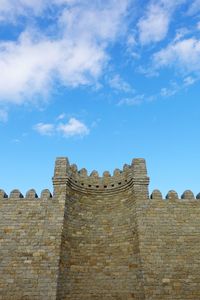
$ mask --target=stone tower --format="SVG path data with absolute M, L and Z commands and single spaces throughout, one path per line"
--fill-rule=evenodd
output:
M 82 169 L 78 173 L 76 165 L 69 166 L 67 159 L 59 159 L 56 163 L 54 182 L 55 197 L 62 193 L 66 201 L 61 246 L 57 299 L 144 299 L 144 289 L 142 279 L 142 270 L 139 247 L 138 227 L 137 220 L 140 210 L 148 197 L 148 186 L 149 180 L 146 173 L 145 161 L 142 159 L 135 159 L 131 166 L 125 165 L 123 171 L 115 170 L 112 177 L 109 172 L 103 172 L 103 177 L 99 177 L 98 173 L 94 170 L 88 177 L 86 169 Z

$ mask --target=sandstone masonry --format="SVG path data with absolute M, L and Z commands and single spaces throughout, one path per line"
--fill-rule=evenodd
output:
M 184 192 L 180 199 L 175 191 L 170 191 L 164 200 L 159 190 L 155 190 L 149 198 L 148 191 L 149 180 L 144 159 L 134 159 L 131 165 L 124 165 L 123 171 L 116 169 L 112 176 L 106 170 L 101 178 L 95 170 L 89 176 L 86 169 L 77 170 L 76 165 L 70 165 L 67 158 L 57 158 L 55 168 L 53 180 L 54 190 L 53 195 L 47 190 L 43 190 L 39 198 L 34 190 L 28 191 L 25 197 L 17 190 L 13 190 L 8 197 L 4 191 L 0 189 L 0 300 L 88 300 L 93 299 L 104 300 L 129 300 L 133 299 L 142 300 L 200 300 L 200 193 L 195 198 L 192 192 L 188 190 Z

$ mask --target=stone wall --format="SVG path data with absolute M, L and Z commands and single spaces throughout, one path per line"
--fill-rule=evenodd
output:
M 152 193 L 151 198 L 141 212 L 139 225 L 140 233 L 140 253 L 143 264 L 144 284 L 146 299 L 151 300 L 175 300 L 200 299 L 200 209 L 199 194 L 195 200 L 191 191 L 186 191 L 179 200 L 176 192 L 170 191 L 167 195 L 166 199 L 162 199 L 161 193 L 157 190 Z
M 0 192 L 0 299 L 5 300 L 42 300 L 46 299 L 51 300 L 56 299 L 56 293 L 58 270 L 58 266 L 60 250 L 60 241 L 64 211 L 64 204 L 56 198 L 52 198 L 48 190 L 43 191 L 40 198 L 36 198 L 37 196 L 34 190 L 29 191 L 24 199 L 18 190 L 14 190 L 8 199 L 3 191 Z
M 176 192 L 170 191 L 165 200 L 157 189 L 148 197 L 148 178 L 144 159 L 134 159 L 131 165 L 125 165 L 122 171 L 116 169 L 112 176 L 106 171 L 101 178 L 95 170 L 88 176 L 86 169 L 77 170 L 76 165 L 70 165 L 66 158 L 58 158 L 56 162 L 53 180 L 54 192 L 52 197 L 48 190 L 44 190 L 39 199 L 34 190 L 30 190 L 24 198 L 18 190 L 12 191 L 9 197 L 0 189 L 0 300 L 62 300 L 66 299 L 77 300 L 103 299 L 134 300 L 200 300 L 200 261 L 199 257 L 200 245 L 200 195 L 195 199 L 191 191 L 186 191 L 179 200 Z

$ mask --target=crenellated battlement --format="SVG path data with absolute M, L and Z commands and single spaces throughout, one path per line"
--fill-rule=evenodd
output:
M 56 159 L 53 180 L 53 194 L 46 188 L 38 195 L 34 189 L 29 190 L 23 195 L 19 189 L 12 190 L 8 195 L 4 190 L 0 190 L 0 237 L 1 255 L 0 280 L 0 299 L 8 300 L 35 299 L 40 300 L 47 299 L 51 300 L 110 299 L 133 299 L 176 300 L 185 299 L 196 300 L 200 299 L 200 262 L 199 258 L 200 240 L 200 193 L 195 196 L 191 190 L 185 190 L 182 195 L 171 189 L 164 198 L 160 190 L 154 190 L 149 197 L 149 181 L 145 160 L 141 158 L 133 159 L 130 164 L 125 164 L 121 170 L 117 168 L 111 173 L 105 170 L 101 175 L 95 170 L 88 172 L 86 168 L 78 168 L 76 164 L 71 164 L 67 157 L 60 157 Z
M 15 200 L 19 199 L 24 200 L 33 200 L 31 199 L 40 200 L 47 200 L 51 198 L 52 198 L 52 196 L 51 192 L 47 189 L 42 190 L 42 191 L 39 198 L 38 195 L 34 189 L 30 189 L 30 190 L 26 192 L 25 196 L 17 189 L 12 190 L 9 195 L 9 196 L 6 194 L 4 190 L 0 189 L 0 201 L 1 199 L 10 200 Z
M 177 192 L 173 190 L 170 190 L 164 198 L 161 193 L 160 190 L 155 189 L 150 196 L 150 199 L 153 200 L 164 200 L 166 203 L 169 202 L 165 200 L 177 200 L 183 202 L 183 200 L 188 200 L 193 201 L 200 200 L 200 193 L 197 194 L 196 197 L 195 197 L 193 192 L 191 190 L 187 190 L 183 192 L 183 194 L 179 197 Z
M 67 157 L 57 157 L 55 164 L 53 182 L 55 185 L 61 182 L 65 182 L 74 189 L 75 189 L 87 192 L 90 191 L 98 192 L 115 191 L 117 192 L 124 189 L 131 187 L 134 183 L 145 184 L 149 184 L 149 177 L 147 176 L 147 172 L 145 160 L 141 158 L 137 158 L 132 160 L 131 164 L 124 164 L 123 169 L 116 168 L 111 175 L 109 171 L 104 171 L 102 175 L 99 175 L 98 171 L 94 170 L 89 173 L 86 168 L 78 169 L 77 164 L 70 164 L 70 163 Z M 3 191 L 5 190 L 0 190 L 0 199 L 25 199 L 23 200 L 37 199 L 39 200 L 52 198 L 52 194 L 49 190 L 45 189 L 42 191 L 40 197 L 38 195 L 34 189 L 30 189 L 24 196 L 17 188 L 11 191 L 9 196 Z M 154 190 L 150 196 L 151 200 L 200 200 L 200 192 L 195 197 L 192 191 L 187 190 L 179 197 L 177 192 L 171 189 L 164 198 L 159 190 Z
M 144 159 L 133 159 L 131 165 L 125 164 L 124 165 L 122 170 L 117 168 L 114 170 L 112 176 L 109 171 L 104 171 L 101 177 L 98 172 L 99 171 L 93 170 L 90 174 L 85 167 L 79 170 L 76 164 L 70 164 L 68 158 L 61 157 L 56 159 L 55 169 L 54 174 L 53 181 L 54 183 L 64 181 L 68 183 L 72 188 L 88 192 L 89 191 L 99 192 L 114 191 L 125 189 L 132 186 L 135 182 L 147 184 L 149 183 L 149 179 L 147 175 L 146 165 Z
M 90 177 L 85 177 L 86 180 L 83 186 L 83 179 L 80 174 L 80 171 L 77 171 L 77 177 L 72 178 L 76 184 L 77 183 L 76 178 L 81 182 L 81 187 L 87 188 L 87 184 L 89 183 L 93 184 L 89 188 L 95 187 L 95 188 L 100 190 L 102 189 L 104 190 L 108 188 L 116 188 L 118 183 L 119 187 L 122 183 L 123 188 L 123 181 L 128 186 L 129 181 L 125 179 L 127 178 L 125 174 L 129 175 L 129 172 L 126 173 L 117 169 L 113 172 L 119 171 L 120 172 L 115 178 L 115 176 L 111 177 L 110 175 L 108 176 L 111 180 L 114 177 L 114 180 L 109 182 L 111 186 L 109 186 L 108 181 L 104 181 L 104 177 L 95 177 L 93 173 L 97 171 L 92 171 Z M 40 198 L 34 189 L 31 189 L 26 192 L 25 196 L 17 189 L 12 190 L 9 195 L 2 189 L 0 189 L 0 199 L 11 200 L 21 199 L 22 200 L 29 200 L 33 199 L 38 200 L 47 200 L 53 197 L 51 193 L 47 188 L 41 191 Z M 195 201 L 200 200 L 200 192 L 195 196 L 193 192 L 189 190 L 184 191 L 182 195 L 179 197 L 177 192 L 171 189 L 163 198 L 161 191 L 157 189 L 152 191 L 149 200 L 161 200 L 166 202 L 169 202 L 165 200 L 177 200 L 181 202 L 185 200 Z M 98 185 L 100 181 L 102 186 L 96 186 L 97 181 L 93 180 L 98 178 Z M 103 186 L 106 182 L 107 186 Z M 123 176 L 119 176 L 122 174 L 123 172 Z M 106 180 L 108 178 L 105 175 Z M 113 181 L 115 184 L 117 185 L 113 185 Z M 89 178 L 89 182 L 88 179 Z

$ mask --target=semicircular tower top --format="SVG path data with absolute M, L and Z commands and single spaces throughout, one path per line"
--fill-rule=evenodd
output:
M 66 183 L 70 185 L 74 189 L 89 192 L 87 191 L 100 192 L 116 192 L 120 190 L 125 189 L 134 184 L 149 184 L 149 179 L 147 175 L 146 163 L 144 159 L 140 158 L 133 159 L 131 165 L 125 164 L 123 170 L 117 169 L 114 170 L 112 176 L 109 171 L 104 171 L 102 176 L 99 176 L 98 171 L 94 170 L 88 175 L 87 169 L 83 168 L 79 170 L 75 164 L 70 164 L 68 158 L 64 157 L 58 157 L 56 160 L 55 165 L 53 181 L 54 185 L 61 183 Z

